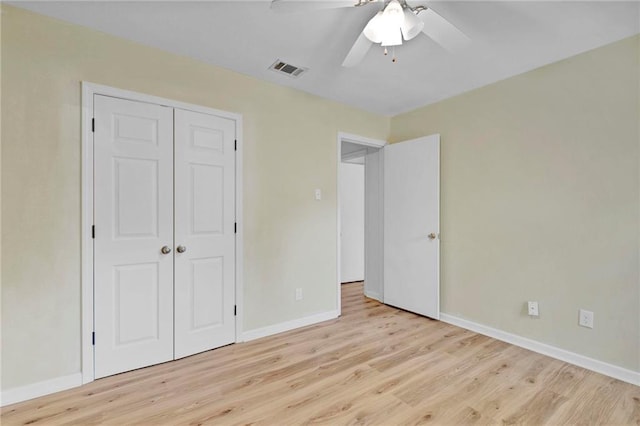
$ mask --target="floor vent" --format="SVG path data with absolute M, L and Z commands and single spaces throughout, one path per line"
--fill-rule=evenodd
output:
M 285 74 L 292 77 L 298 77 L 309 69 L 293 66 L 295 65 L 288 64 L 279 60 L 277 60 L 268 68 L 276 72 Z

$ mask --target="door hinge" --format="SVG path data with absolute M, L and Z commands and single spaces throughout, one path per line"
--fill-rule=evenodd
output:
M 234 316 L 237 316 L 237 305 L 234 305 Z
M 234 140 L 234 151 L 237 151 L 237 140 Z
M 92 118 L 92 132 L 95 132 L 95 118 Z
M 92 225 L 91 230 L 92 239 L 95 239 L 95 225 Z
M 95 345 L 95 332 L 92 332 L 92 345 L 96 346 Z
M 234 233 L 237 234 L 237 223 L 238 222 L 234 223 Z

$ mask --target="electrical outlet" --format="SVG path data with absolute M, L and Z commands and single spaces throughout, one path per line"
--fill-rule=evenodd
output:
M 579 325 L 588 328 L 593 328 L 594 326 L 594 313 L 591 311 L 580 309 L 579 312 Z
M 539 309 L 538 302 L 536 301 L 529 301 L 528 304 L 528 315 L 531 316 L 538 317 L 539 315 Z
M 303 299 L 303 292 L 302 288 L 296 288 L 295 291 L 295 300 L 298 301 Z

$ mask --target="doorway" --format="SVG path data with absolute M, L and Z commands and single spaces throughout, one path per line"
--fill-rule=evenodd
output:
M 341 171 L 340 205 L 341 209 L 341 278 L 342 284 L 353 282 L 364 282 L 364 163 L 356 163 L 344 162 L 340 165 Z
M 348 163 L 364 164 L 364 296 L 428 317 L 439 319 L 440 299 L 439 265 L 440 253 L 440 136 L 436 134 L 390 145 L 384 142 L 347 134 L 338 134 L 338 189 L 343 191 L 343 180 L 349 178 L 343 170 Z M 338 204 L 338 278 L 337 283 L 339 297 L 342 282 L 341 273 L 343 224 L 340 220 L 344 214 L 340 198 Z
M 339 192 L 341 215 L 341 278 L 342 284 L 364 281 L 364 252 L 365 248 L 364 237 L 364 217 L 365 213 L 364 204 L 365 197 L 364 190 L 364 155 L 349 159 L 349 154 L 360 148 L 359 146 L 344 142 L 343 147 L 343 159 L 340 168 L 341 178 Z
M 383 188 L 382 173 L 382 148 L 387 142 L 350 134 L 340 133 L 338 137 L 338 192 L 353 191 L 354 200 L 348 200 L 344 206 L 343 198 L 348 194 L 339 195 L 338 206 L 338 271 L 337 284 L 338 306 L 340 310 L 340 299 L 341 283 L 351 281 L 364 281 L 364 295 L 382 302 L 382 290 L 383 271 L 380 260 L 382 256 L 382 192 Z M 353 275 L 343 275 L 343 262 L 351 262 L 349 274 L 356 273 Z M 343 207 L 352 210 L 349 218 L 342 217 L 346 214 Z M 345 180 L 349 181 L 345 186 Z

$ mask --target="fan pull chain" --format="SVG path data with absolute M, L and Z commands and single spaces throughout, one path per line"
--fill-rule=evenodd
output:
M 395 46 L 393 46 L 392 49 L 392 62 L 395 63 L 397 62 L 397 59 L 395 53 Z M 388 50 L 386 46 L 384 49 L 384 55 L 387 56 L 388 54 Z
M 391 62 L 397 62 L 396 53 L 396 48 L 397 47 L 393 46 L 391 48 Z M 385 46 L 384 51 L 384 56 L 390 55 L 389 54 L 389 52 Z

